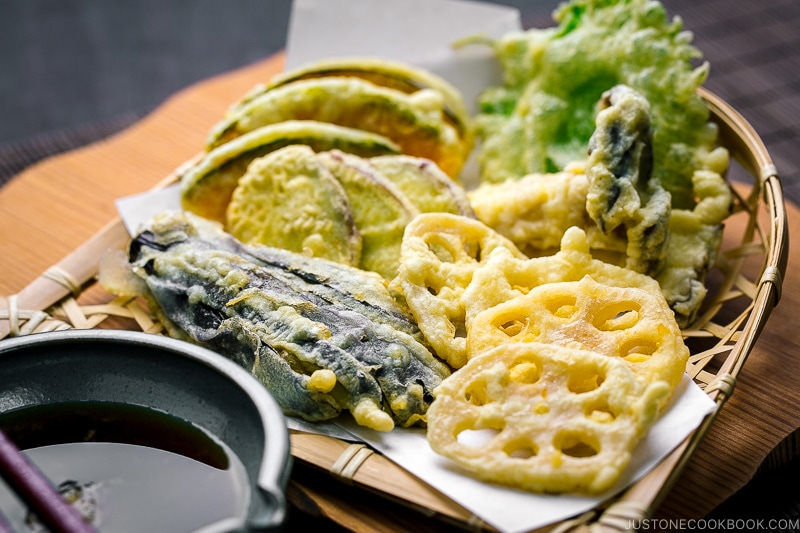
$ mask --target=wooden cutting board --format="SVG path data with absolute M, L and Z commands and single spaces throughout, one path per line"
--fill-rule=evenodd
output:
M 150 189 L 202 149 L 207 130 L 218 121 L 230 104 L 259 82 L 264 82 L 283 68 L 284 55 L 277 55 L 236 71 L 208 80 L 178 93 L 133 127 L 97 144 L 43 161 L 19 175 L 0 191 L 0 311 L 6 306 L 4 296 L 14 295 L 116 218 L 115 199 Z M 737 388 L 659 511 L 660 516 L 685 518 L 702 517 L 748 482 L 767 454 L 782 440 L 800 427 L 800 363 L 800 340 L 793 317 L 800 307 L 800 286 L 792 267 L 800 247 L 794 237 L 790 245 L 790 266 L 783 287 L 782 300 L 772 314 L 737 383 Z M 794 206 L 787 206 L 790 236 L 800 235 L 800 211 Z

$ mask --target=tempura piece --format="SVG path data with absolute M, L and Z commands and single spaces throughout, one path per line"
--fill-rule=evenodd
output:
M 658 273 L 665 255 L 668 242 L 668 225 L 671 208 L 670 195 L 652 175 L 653 167 L 649 104 L 639 93 L 622 84 L 604 93 L 599 105 L 600 111 L 596 119 L 596 128 L 589 142 L 589 158 L 587 164 L 589 183 L 586 200 L 586 210 L 603 234 L 608 235 L 618 231 L 624 232 L 627 241 L 625 266 L 634 270 L 652 275 Z
M 388 279 L 394 278 L 399 261 L 401 241 L 405 227 L 418 213 L 417 209 L 400 189 L 378 171 L 365 159 L 339 151 L 330 151 L 317 154 L 318 159 L 341 185 L 346 195 L 355 224 L 361 239 L 361 249 L 360 260 L 356 266 L 365 270 L 376 272 Z
M 670 306 L 675 312 L 677 320 L 682 327 L 687 326 L 694 320 L 707 293 L 705 282 L 708 271 L 714 266 L 721 244 L 723 232 L 723 220 L 730 214 L 732 203 L 732 193 L 728 183 L 717 172 L 707 171 L 696 171 L 693 176 L 693 184 L 699 201 L 693 210 L 673 209 L 669 224 L 670 240 L 664 265 L 656 277 Z
M 214 232 L 207 238 L 202 224 L 196 227 L 188 216 L 164 213 L 131 242 L 129 268 L 146 289 L 145 293 L 172 336 L 200 343 L 222 354 L 249 370 L 268 388 L 286 413 L 312 421 L 332 419 L 343 410 L 349 410 L 359 424 L 382 431 L 423 422 L 433 389 L 450 371 L 433 356 L 428 348 L 406 332 L 392 327 L 392 318 L 404 313 L 398 305 L 389 313 L 380 312 L 390 298 L 384 287 L 384 296 L 372 303 L 368 291 L 375 286 L 373 274 L 329 262 L 283 251 L 283 255 L 298 256 L 298 263 L 284 267 L 254 258 L 265 255 L 266 248 L 227 244 Z M 363 292 L 348 297 L 330 298 L 346 289 L 346 282 L 328 290 L 314 290 L 312 284 L 326 282 L 319 276 L 331 265 L 331 279 L 346 270 L 350 278 L 362 277 Z M 315 262 L 313 272 L 304 272 L 301 265 Z M 108 291 L 119 294 L 117 287 L 105 285 Z M 305 282 L 310 290 L 298 290 Z M 231 252 L 238 246 L 244 253 Z M 362 299 L 362 304 L 347 305 Z
M 400 146 L 403 153 L 433 160 L 453 179 L 457 178 L 468 154 L 459 132 L 444 118 L 444 99 L 436 89 L 422 89 L 411 94 L 378 85 L 364 79 L 347 76 L 328 76 L 320 78 L 301 79 L 272 87 L 253 95 L 237 106 L 215 127 L 210 137 L 209 150 L 262 126 L 290 120 L 314 120 L 362 130 L 383 136 Z
M 181 204 L 184 209 L 209 219 L 224 223 L 226 210 L 234 190 L 252 161 L 287 146 L 297 144 L 308 146 L 317 152 L 335 149 L 366 157 L 401 153 L 401 148 L 383 136 L 360 130 L 312 120 L 293 120 L 267 125 L 256 129 L 211 150 L 200 159 L 181 171 Z
M 529 256 L 551 255 L 560 235 L 572 225 L 584 228 L 592 255 L 604 261 L 644 273 L 658 280 L 664 296 L 674 312 L 681 328 L 687 326 L 695 319 L 706 294 L 705 277 L 715 262 L 721 243 L 724 219 L 731 213 L 732 193 L 721 173 L 728 165 L 728 151 L 719 149 L 705 155 L 708 165 L 718 170 L 696 170 L 691 177 L 691 189 L 696 201 L 692 209 L 672 208 L 670 195 L 659 183 L 652 170 L 648 102 L 635 91 L 625 86 L 617 86 L 603 95 L 596 119 L 596 129 L 589 142 L 589 157 L 585 163 L 571 163 L 564 171 L 550 174 L 538 173 L 496 184 L 484 183 L 470 193 L 470 199 L 479 219 L 509 239 Z
M 572 165 L 564 171 L 550 174 L 542 173 L 529 174 L 517 180 L 509 180 L 502 183 L 483 183 L 468 193 L 471 204 L 479 220 L 510 240 L 521 250 L 529 255 L 541 255 L 557 250 L 565 231 L 572 226 L 584 228 L 589 234 L 598 236 L 601 240 L 596 242 L 590 237 L 592 248 L 612 249 L 617 252 L 624 252 L 626 243 L 615 235 L 605 236 L 598 230 L 586 211 L 586 200 L 589 184 L 583 165 Z
M 708 108 L 696 91 L 708 75 L 708 65 L 704 63 L 695 68 L 692 63 L 701 53 L 690 44 L 691 34 L 683 31 L 680 19 L 669 20 L 662 4 L 648 0 L 614 1 L 572 0 L 561 5 L 553 14 L 558 27 L 509 33 L 491 43 L 504 72 L 504 86 L 487 90 L 480 98 L 481 113 L 477 118 L 478 133 L 483 142 L 480 157 L 482 180 L 492 182 L 514 179 L 533 173 L 560 172 L 569 162 L 585 160 L 587 143 L 594 130 L 595 104 L 604 92 L 619 84 L 627 85 L 644 96 L 651 105 L 653 140 L 653 176 L 672 196 L 672 207 L 692 209 L 694 202 L 691 179 L 695 170 L 708 168 L 707 154 L 713 151 L 717 135 L 716 126 L 710 122 Z
M 655 419 L 658 405 L 669 392 L 664 382 L 648 383 L 638 380 L 622 360 L 608 357 L 589 351 L 535 342 L 501 345 L 471 360 L 435 389 L 435 399 L 428 412 L 428 440 L 434 451 L 453 460 L 481 479 L 535 492 L 556 493 L 598 493 L 612 487 L 629 463 L 634 447 Z
M 408 63 L 367 56 L 351 56 L 347 57 L 324 58 L 282 73 L 272 78 L 269 83 L 256 88 L 249 93 L 246 100 L 252 99 L 264 92 L 276 87 L 300 80 L 330 77 L 351 77 L 366 80 L 378 86 L 397 90 L 407 94 L 412 94 L 424 89 L 432 90 L 440 94 L 443 100 L 443 111 L 445 120 L 453 126 L 461 138 L 467 154 L 472 148 L 473 136 L 471 118 L 460 91 L 444 78 L 427 70 Z M 247 101 L 239 101 L 236 106 L 244 105 Z
M 469 319 L 468 304 L 474 307 L 475 303 L 465 299 L 464 292 L 469 286 L 475 272 L 497 254 L 522 262 L 526 257 L 511 242 L 477 220 L 447 213 L 424 213 L 419 215 L 408 225 L 402 242 L 400 263 L 398 274 L 390 284 L 390 288 L 404 298 L 428 342 L 439 357 L 456 369 L 466 363 L 466 325 Z
M 475 216 L 466 192 L 462 186 L 451 179 L 432 161 L 422 158 L 405 155 L 391 155 L 389 156 L 378 156 L 369 158 L 369 163 L 400 189 L 420 212 L 444 212 L 467 216 Z
M 645 284 L 639 287 L 619 287 L 600 282 L 588 275 L 577 281 L 548 283 L 534 288 L 526 294 L 496 305 L 477 315 L 471 322 L 467 338 L 468 358 L 472 358 L 503 343 L 540 342 L 590 351 L 625 361 L 638 379 L 651 383 L 663 380 L 673 391 L 684 373 L 689 353 L 672 312 L 657 287 Z
M 423 334 L 438 356 L 455 368 L 463 366 L 471 355 L 467 345 L 472 323 L 480 313 L 497 305 L 528 293 L 541 285 L 566 281 L 578 281 L 588 275 L 597 282 L 612 287 L 642 289 L 662 299 L 658 282 L 651 277 L 624 267 L 607 263 L 593 257 L 584 230 L 573 226 L 563 234 L 560 250 L 553 255 L 530 258 L 518 250 L 514 244 L 480 222 L 469 218 L 445 214 L 420 214 L 407 228 L 401 251 L 401 267 L 390 287 L 404 297 Z M 679 336 L 679 331 L 674 327 L 673 332 Z
M 290 145 L 253 161 L 236 186 L 227 209 L 226 226 L 234 237 L 246 244 L 258 244 L 285 249 L 354 266 L 360 263 L 362 251 L 362 239 L 352 212 L 346 191 L 310 147 L 303 145 Z

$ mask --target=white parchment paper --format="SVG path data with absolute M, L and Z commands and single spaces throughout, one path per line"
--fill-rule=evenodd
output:
M 321 58 L 367 56 L 402 61 L 424 68 L 441 76 L 455 85 L 460 90 L 469 109 L 474 113 L 477 94 L 488 86 L 499 84 L 503 77 L 488 47 L 474 46 L 454 48 L 452 44 L 468 36 L 481 35 L 493 38 L 499 37 L 508 32 L 522 29 L 518 9 L 494 4 L 460 0 L 294 0 L 287 43 L 286 69 L 292 69 Z

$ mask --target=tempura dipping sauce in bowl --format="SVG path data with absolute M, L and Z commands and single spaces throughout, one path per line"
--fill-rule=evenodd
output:
M 217 354 L 180 341 L 143 333 L 104 330 L 37 334 L 0 343 L 0 428 L 98 531 L 158 531 L 162 533 L 198 531 L 267 531 L 280 529 L 285 516 L 284 491 L 291 465 L 285 419 L 269 393 L 245 370 Z M 0 510 L 19 531 L 44 531 L 35 516 L 7 487 L 0 483 Z

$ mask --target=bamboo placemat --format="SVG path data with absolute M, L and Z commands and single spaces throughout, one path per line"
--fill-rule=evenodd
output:
M 0 146 L 0 188 L 26 168 L 46 158 L 77 149 L 109 137 L 130 126 L 143 117 L 144 113 L 130 112 L 95 123 L 91 123 L 84 126 L 42 134 L 29 139 L 22 140 Z

